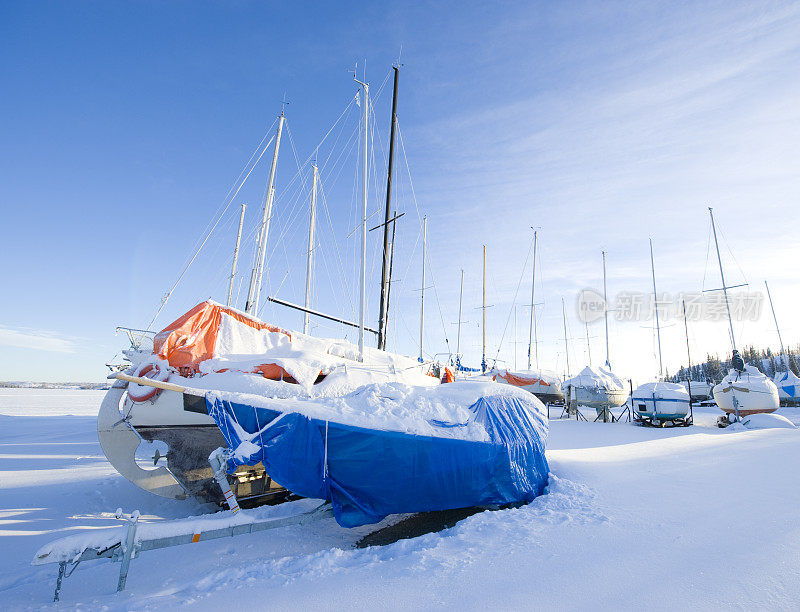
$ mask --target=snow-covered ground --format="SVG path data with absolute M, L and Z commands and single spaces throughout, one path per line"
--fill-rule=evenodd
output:
M 556 609 L 797 608 L 800 597 L 800 429 L 718 430 L 714 426 L 716 410 L 697 412 L 695 427 L 663 430 L 645 429 L 629 425 L 552 420 L 548 454 L 553 474 L 549 494 L 520 509 L 478 513 L 448 530 L 379 548 L 353 549 L 353 544 L 371 529 L 346 530 L 330 519 L 309 525 L 149 552 L 133 561 L 125 593 L 114 593 L 120 565 L 102 561 L 82 564 L 64 584 L 60 608 L 150 609 L 192 605 L 199 609 L 263 608 L 324 609 L 422 609 L 441 608 Z M 163 500 L 134 488 L 105 461 L 96 438 L 95 419 L 103 391 L 4 389 L 0 391 L 0 609 L 50 608 L 57 566 L 30 566 L 35 550 L 58 537 L 119 524 L 113 517 L 115 508 L 140 509 L 146 521 L 185 517 L 204 512 L 196 503 Z M 800 411 L 781 409 L 779 413 L 800 424 Z

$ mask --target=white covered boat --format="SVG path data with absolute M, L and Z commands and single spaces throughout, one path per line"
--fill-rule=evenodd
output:
M 587 366 L 576 376 L 565 380 L 562 387 L 569 401 L 575 400 L 578 405 L 595 408 L 599 415 L 611 408 L 622 406 L 628 400 L 629 392 L 624 381 L 607 369 L 601 366 L 597 367 Z
M 654 421 L 684 421 L 690 412 L 690 397 L 688 392 L 682 384 L 665 382 L 649 382 L 641 385 L 634 390 L 632 397 L 633 410 L 637 417 Z
M 305 398 L 323 398 L 333 401 L 369 383 L 400 383 L 416 386 L 438 386 L 439 379 L 427 375 L 428 366 L 409 358 L 364 346 L 363 361 L 359 361 L 359 348 L 343 340 L 322 339 L 268 325 L 247 314 L 211 301 L 198 305 L 155 335 L 153 350 L 126 351 L 132 364 L 125 374 L 172 385 L 176 389 L 186 388 L 251 394 L 290 402 Z M 208 461 L 209 453 L 224 444 L 223 435 L 206 410 L 204 398 L 176 390 L 163 389 L 117 380 L 104 399 L 98 417 L 98 434 L 104 453 L 117 470 L 139 487 L 165 497 L 181 499 L 191 496 L 204 501 L 219 501 L 221 494 Z M 279 499 L 289 494 L 281 484 L 273 482 L 262 466 L 245 466 L 232 478 L 234 491 L 240 501 L 257 503 Z M 166 466 L 156 455 L 155 462 L 143 469 L 134 457 L 142 440 L 167 445 Z
M 778 372 L 773 379 L 777 387 L 781 405 L 796 405 L 800 403 L 800 378 L 791 371 Z
M 711 399 L 713 384 L 706 381 L 692 380 L 688 382 L 684 381 L 680 384 L 691 394 L 691 399 L 694 401 L 705 401 Z
M 507 384 L 518 387 L 530 392 L 543 402 L 548 403 L 562 401 L 564 397 L 559 376 L 553 372 L 545 370 L 521 370 L 495 369 L 491 373 L 495 381 L 503 384 Z
M 731 369 L 721 382 L 713 388 L 714 399 L 720 409 L 729 414 L 737 414 L 743 416 L 759 413 L 772 413 L 779 407 L 779 400 L 778 389 L 774 382 L 752 365 L 745 365 L 743 373 Z

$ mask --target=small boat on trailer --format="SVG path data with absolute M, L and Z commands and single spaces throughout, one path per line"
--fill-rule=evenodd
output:
M 631 401 L 633 420 L 638 424 L 659 427 L 690 426 L 693 421 L 691 398 L 689 391 L 681 384 L 660 381 L 663 374 L 663 365 L 656 282 L 652 239 L 650 239 L 650 252 L 652 279 L 653 283 L 654 311 L 658 353 L 659 381 L 642 384 L 633 391 Z M 687 355 L 688 351 L 688 327 L 687 329 Z
M 688 391 L 681 384 L 664 382 L 652 382 L 641 385 L 635 389 L 632 396 L 633 418 L 636 423 L 658 427 L 687 426 L 692 425 L 691 402 Z

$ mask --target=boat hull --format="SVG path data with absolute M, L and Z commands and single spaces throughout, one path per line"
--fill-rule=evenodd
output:
M 579 405 L 595 409 L 599 416 L 611 408 L 615 408 L 624 405 L 628 399 L 629 395 L 626 391 L 593 387 L 576 386 L 571 388 L 572 396 Z
M 737 380 L 729 376 L 713 388 L 713 397 L 718 407 L 724 412 L 729 414 L 738 412 L 739 416 L 746 416 L 754 414 L 775 412 L 779 406 L 779 398 L 777 388 L 773 382 L 763 376 L 759 377 L 745 375 Z
M 191 497 L 203 503 L 223 504 L 224 496 L 216 480 L 208 460 L 212 451 L 225 445 L 225 439 L 214 421 L 206 414 L 205 399 L 172 391 L 163 391 L 151 400 L 139 403 L 131 401 L 125 393 L 128 384 L 117 381 L 105 398 L 98 416 L 98 434 L 105 456 L 118 472 L 140 488 L 157 495 L 173 499 L 185 499 Z M 262 466 L 242 466 L 229 476 L 230 483 L 241 504 L 246 507 L 260 503 L 272 503 L 286 499 L 291 493 L 270 478 Z M 165 465 L 156 461 L 151 469 L 143 469 L 136 459 L 136 451 L 142 441 L 166 443 Z

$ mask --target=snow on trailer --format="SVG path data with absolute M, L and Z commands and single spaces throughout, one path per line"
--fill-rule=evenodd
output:
M 128 517 L 123 516 L 121 509 L 116 510 L 116 518 L 125 520 L 126 526 L 67 537 L 52 542 L 37 551 L 32 561 L 33 566 L 58 563 L 59 567 L 53 600 L 59 602 L 64 579 L 70 576 L 81 562 L 105 559 L 121 563 L 116 592 L 124 591 L 131 560 L 143 552 L 221 538 L 252 534 L 257 532 L 294 525 L 302 525 L 331 515 L 330 505 L 319 500 L 302 500 L 307 509 L 299 513 L 280 513 L 281 507 L 273 508 L 265 517 L 258 514 L 247 514 L 233 511 L 158 523 L 139 523 L 140 511 L 135 511 Z

